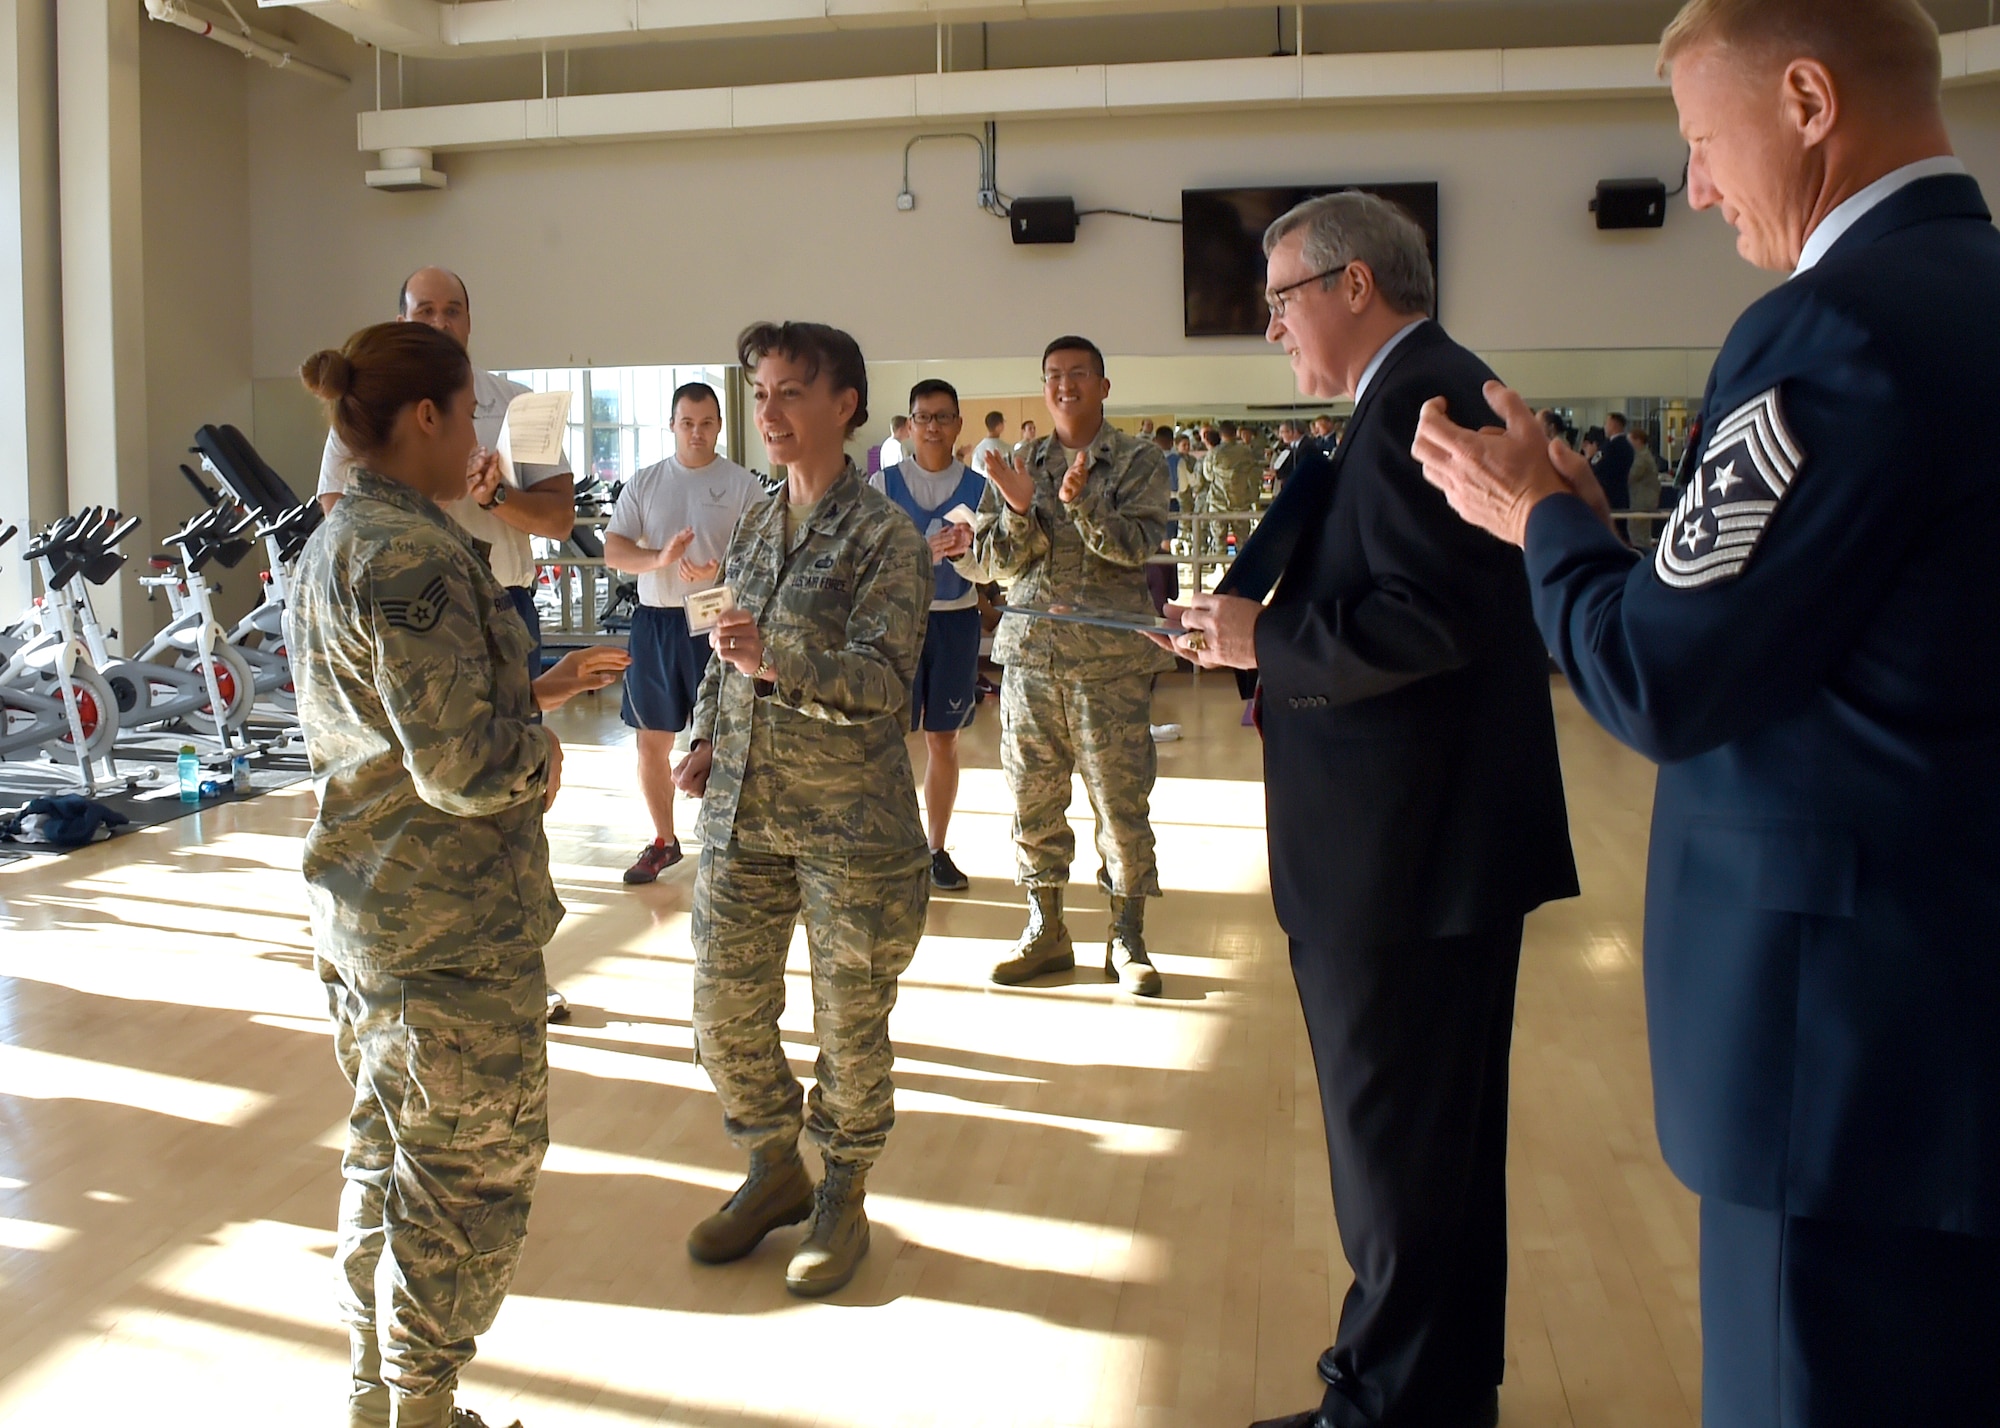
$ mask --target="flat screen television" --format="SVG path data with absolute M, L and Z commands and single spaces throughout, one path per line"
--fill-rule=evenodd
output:
M 1425 232 L 1435 280 L 1438 266 L 1438 186 L 1435 182 L 1251 187 L 1183 190 L 1182 225 L 1185 332 L 1187 336 L 1262 336 L 1270 319 L 1264 299 L 1265 263 L 1261 238 L 1268 225 L 1300 202 L 1327 193 L 1350 190 L 1371 193 L 1403 207 Z

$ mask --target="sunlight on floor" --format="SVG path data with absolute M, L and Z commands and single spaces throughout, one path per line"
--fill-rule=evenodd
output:
M 973 888 L 937 898 L 894 1016 L 899 1122 L 869 1188 L 873 1251 L 838 1302 L 802 1303 L 781 1286 L 794 1229 L 732 1266 L 695 1266 L 681 1247 L 688 1229 L 734 1189 L 743 1170 L 693 1052 L 688 914 L 696 852 L 652 886 L 628 888 L 620 875 L 647 834 L 628 737 L 607 700 L 562 711 L 568 785 L 548 824 L 556 876 L 570 912 L 547 955 L 574 1017 L 551 1031 L 553 1134 L 517 1287 L 467 1377 L 464 1400 L 496 1425 L 735 1424 L 759 1428 L 1226 1428 L 1303 1406 L 1346 1279 L 1332 1227 L 1312 1074 L 1267 889 L 1257 746 L 1229 687 L 1162 686 L 1157 715 L 1183 723 L 1187 738 L 1163 747 L 1154 810 L 1165 896 L 1147 926 L 1167 992 L 1151 1003 L 1122 996 L 1100 969 L 1108 918 L 1081 787 L 1071 808 L 1079 850 L 1067 907 L 1079 968 L 1025 989 L 986 981 L 1024 921 L 991 713 L 972 729 L 951 845 Z M 303 787 L 216 809 L 61 859 L 0 866 L 0 1424 L 263 1424 L 337 1428 L 347 1360 L 330 1264 L 345 1113 L 296 867 L 313 796 Z M 1643 1063 L 1639 1048 L 1635 898 L 1580 903 L 1537 920 L 1558 983 L 1535 983 L 1532 935 L 1517 1056 L 1517 1302 L 1510 1304 L 1508 1425 L 1684 1423 L 1626 1407 L 1689 1402 L 1692 1220 L 1651 1150 Z M 1646 808 L 1638 774 L 1593 744 L 1591 755 L 1621 783 L 1597 856 L 1629 884 Z M 815 1053 L 804 932 L 791 948 L 782 1034 L 796 1074 L 810 1081 Z M 1621 1285 L 1643 1270 L 1643 1322 Z M 680 803 L 684 838 L 699 809 Z

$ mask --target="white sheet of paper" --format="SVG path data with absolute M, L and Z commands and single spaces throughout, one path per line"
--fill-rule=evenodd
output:
M 733 593 L 726 585 L 691 593 L 685 599 L 685 611 L 689 633 L 702 633 L 715 627 L 721 613 L 735 608 Z
M 969 526 L 976 525 L 976 514 L 970 507 L 960 502 L 944 514 L 943 520 L 948 523 L 953 523 Z
M 569 391 L 523 393 L 512 400 L 504 417 L 497 447 L 503 475 L 510 485 L 519 486 L 518 467 L 525 465 L 552 465 L 561 461 L 569 407 L 573 395 Z

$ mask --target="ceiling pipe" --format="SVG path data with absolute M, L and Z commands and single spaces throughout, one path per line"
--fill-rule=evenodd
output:
M 235 34 L 189 12 L 173 0 L 145 0 L 147 13 L 153 20 L 172 24 L 189 32 L 219 42 L 245 56 L 259 60 L 275 68 L 344 90 L 349 84 L 348 77 L 298 58 L 289 52 L 260 42 L 246 35 Z

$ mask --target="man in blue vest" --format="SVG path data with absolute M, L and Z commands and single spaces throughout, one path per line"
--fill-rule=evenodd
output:
M 1524 548 L 1538 625 L 1581 702 L 1615 736 L 1659 762 L 1646 907 L 1645 976 L 1659 1137 L 1669 1165 L 1700 1196 L 1705 1428 L 1988 1425 L 2000 1420 L 1991 1366 L 2000 1337 L 2000 626 L 2000 573 L 1980 511 L 1991 494 L 1992 451 L 1966 413 L 2000 408 L 2000 240 L 1978 186 L 1954 157 L 1941 109 L 1938 31 L 1916 0 L 1693 0 L 1667 30 L 1661 52 L 1691 151 L 1690 202 L 1723 210 L 1746 260 L 1790 277 L 1740 318 L 1715 363 L 1698 461 L 1651 559 L 1621 547 L 1585 467 L 1542 436 L 1521 400 L 1495 383 L 1486 396 L 1508 427 L 1472 433 L 1430 402 L 1415 451 L 1461 516 Z
M 962 422 L 956 388 L 943 380 L 928 379 L 911 388 L 906 456 L 870 480 L 909 514 L 930 544 L 936 587 L 912 701 L 911 727 L 924 732 L 927 756 L 924 790 L 933 887 L 945 892 L 965 891 L 970 884 L 944 846 L 959 784 L 958 733 L 972 723 L 977 708 L 977 666 L 982 632 L 975 586 L 954 564 L 972 549 L 970 514 L 978 509 L 985 481 L 953 457 Z M 967 514 L 963 521 L 947 520 L 947 516 L 962 506 Z

